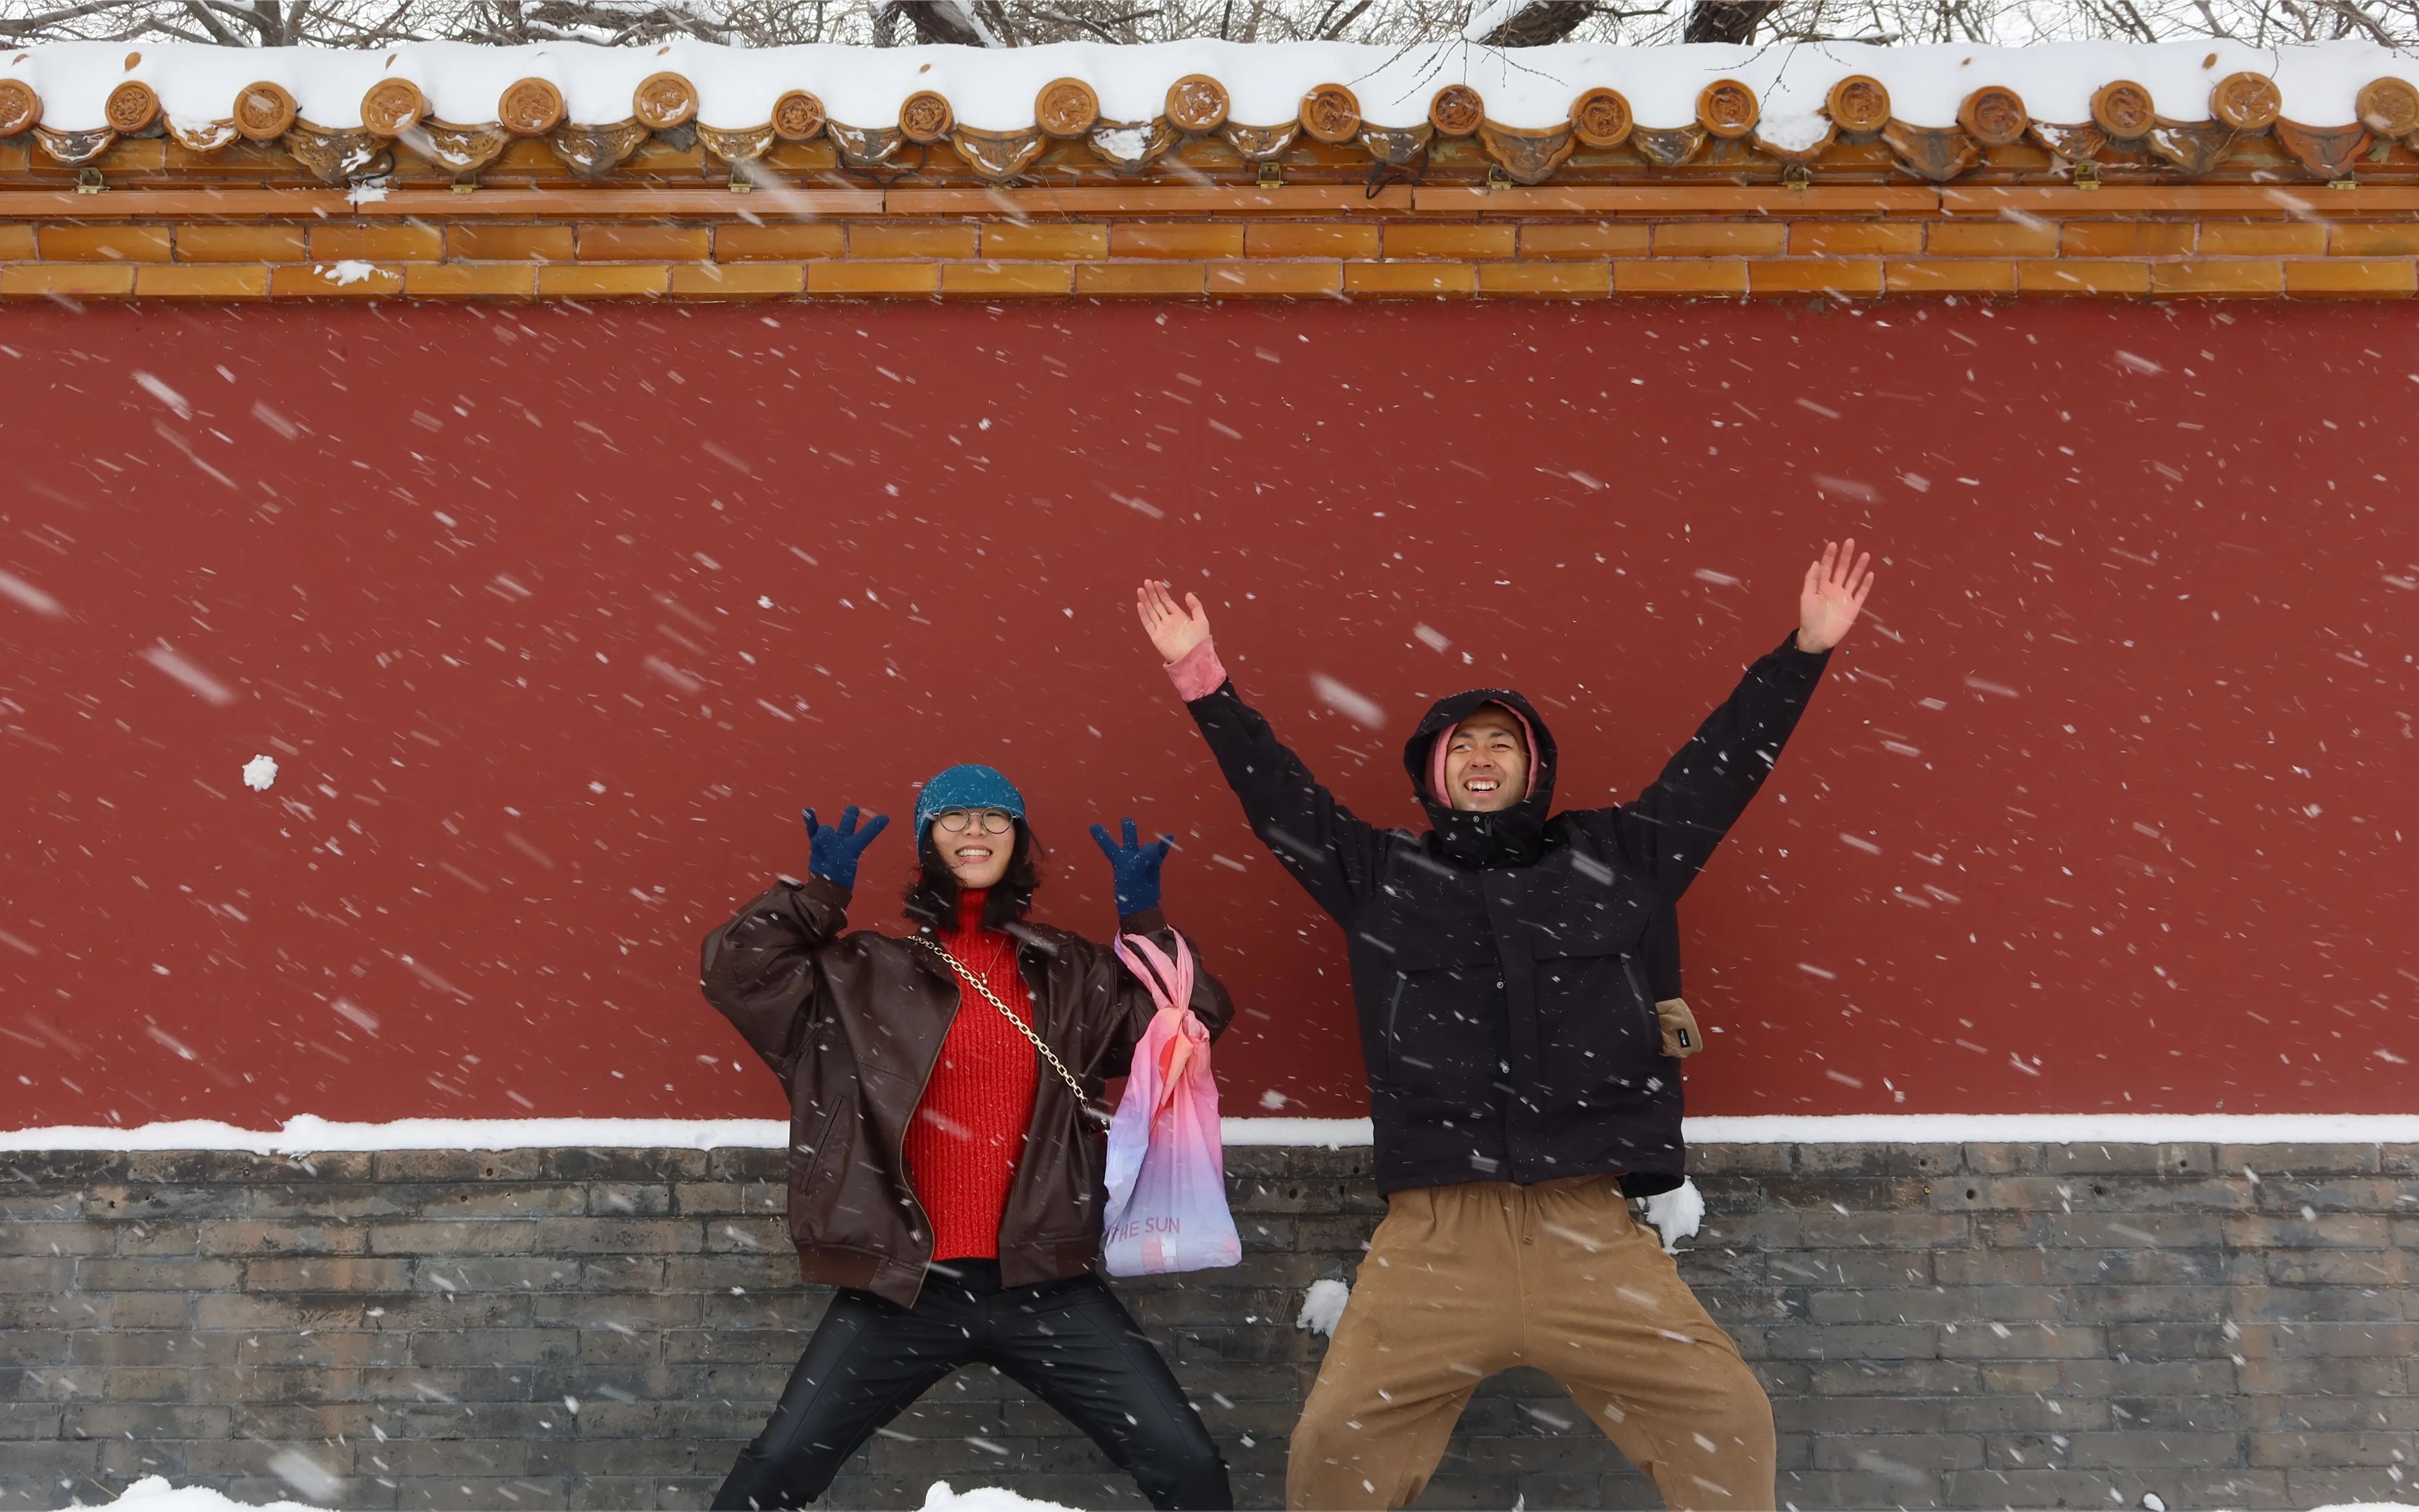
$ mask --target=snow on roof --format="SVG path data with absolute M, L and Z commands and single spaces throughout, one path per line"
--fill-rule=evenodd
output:
M 1994 146 L 2029 122 L 2099 127 L 2119 142 L 2212 119 L 2256 132 L 2273 120 L 2402 137 L 2419 133 L 2419 56 L 2360 41 L 2266 49 L 2229 41 L 2059 43 L 2027 48 L 1834 43 L 1641 47 L 1569 44 L 1507 50 L 1459 40 L 1406 48 L 1341 43 L 1251 44 L 1199 40 L 1136 46 L 1074 43 L 1022 48 L 803 46 L 752 51 L 686 39 L 641 49 L 560 43 L 504 48 L 433 41 L 364 51 L 92 42 L 49 43 L 0 54 L 0 136 L 38 129 L 54 156 L 88 147 L 85 135 L 165 127 L 190 148 L 304 131 L 406 138 L 423 122 L 533 136 L 566 129 L 702 127 L 719 154 L 763 152 L 775 136 L 811 137 L 828 125 L 925 141 L 979 133 L 1092 139 L 1108 158 L 1132 160 L 1219 129 L 1301 131 L 1326 143 L 1362 139 L 1375 156 L 1404 150 L 1385 133 L 1574 132 L 1587 147 L 1609 147 L 1631 132 L 1703 130 L 1790 155 L 1828 141 L 1834 128 L 1868 137 L 1889 122 L 1929 132 L 1963 129 Z M 1996 117 L 1977 117 L 1972 105 L 1982 89 L 2007 91 Z M 2229 80 L 2231 109 L 2212 97 Z

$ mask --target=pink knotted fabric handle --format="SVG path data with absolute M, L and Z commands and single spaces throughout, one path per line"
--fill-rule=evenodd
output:
M 1138 936 L 1124 936 L 1115 943 L 1119 962 L 1141 981 L 1157 1006 L 1135 1041 L 1126 1086 L 1104 1149 L 1102 1261 L 1112 1275 L 1144 1275 L 1236 1265 L 1242 1256 L 1225 1185 L 1221 1126 L 1209 1031 L 1189 1006 L 1197 974 L 1189 945 L 1179 935 L 1170 951 Z
M 1195 1053 L 1195 1046 L 1207 1041 L 1207 1031 L 1189 1009 L 1194 974 L 1193 957 L 1181 933 L 1177 935 L 1174 960 L 1148 940 L 1139 935 L 1122 935 L 1115 946 L 1119 958 L 1146 986 L 1161 1012 L 1181 1015 L 1180 1033 L 1169 1037 L 1161 1064 L 1160 1112 L 1171 1101 Z

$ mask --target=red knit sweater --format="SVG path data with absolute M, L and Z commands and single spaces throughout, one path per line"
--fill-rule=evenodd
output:
M 911 1183 L 934 1229 L 934 1259 L 997 1257 L 1000 1220 L 1033 1112 L 1040 1062 L 1029 1041 L 978 993 L 961 984 L 962 1000 L 908 1131 L 904 1148 Z M 1030 1025 L 1033 1015 L 1027 988 L 1016 965 L 1015 941 L 1004 933 L 979 927 L 988 892 L 969 889 L 963 894 L 958 930 L 941 933 L 941 941 L 962 964 Z

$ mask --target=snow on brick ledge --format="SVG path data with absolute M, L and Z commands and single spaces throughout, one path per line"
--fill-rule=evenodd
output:
M 1003 180 L 1026 173 L 1053 146 L 1085 140 L 1104 169 L 1132 172 L 1201 136 L 1221 135 L 1249 162 L 1278 162 L 1296 144 L 1359 145 L 1382 165 L 1420 163 L 1433 141 L 1473 136 L 1515 181 L 1541 182 L 1582 148 L 1621 166 L 1673 168 L 1732 142 L 1795 162 L 1879 138 L 1904 171 L 1939 181 L 1971 169 L 1985 150 L 2028 138 L 2072 164 L 2114 149 L 2146 152 L 2187 177 L 2209 173 L 2242 138 L 2271 135 L 2313 177 L 2341 178 L 2372 146 L 2419 137 L 2419 58 L 2361 41 L 2267 50 L 2228 42 L 1881 47 L 1847 43 L 1633 48 L 1565 44 L 1507 52 L 1461 40 L 1404 50 L 1340 43 L 1242 44 L 1202 40 L 1132 47 L 1081 43 L 1014 49 L 799 47 L 751 51 L 686 40 L 649 49 L 419 43 L 362 52 L 87 42 L 36 45 L 0 64 L 0 138 L 33 132 L 54 162 L 90 162 L 119 135 L 164 131 L 193 151 L 279 139 L 325 178 L 358 177 L 393 141 L 468 177 L 518 138 L 547 136 L 578 172 L 608 174 L 651 133 L 689 131 L 725 162 L 748 163 L 776 144 L 829 134 L 846 167 L 900 171 L 915 165 L 915 145 L 947 142 L 982 176 Z
M 91 1126 L 0 1130 L 0 1150 L 239 1151 L 295 1155 L 342 1151 L 546 1149 L 781 1149 L 787 1144 L 788 1125 L 778 1119 L 411 1119 L 380 1123 L 347 1123 L 301 1115 L 276 1131 L 249 1130 L 213 1121 L 171 1121 L 127 1127 Z M 1695 1145 L 1797 1144 L 2419 1144 L 2419 1114 L 2051 1114 L 1987 1115 L 1729 1116 L 1687 1119 L 1685 1137 Z M 1226 1147 L 1346 1149 L 1369 1146 L 1373 1131 L 1367 1119 L 1226 1118 L 1221 1134 Z

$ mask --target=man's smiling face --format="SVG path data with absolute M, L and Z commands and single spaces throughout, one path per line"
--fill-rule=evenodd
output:
M 1451 734 L 1444 765 L 1445 801 L 1455 810 L 1486 812 L 1509 809 L 1526 796 L 1530 757 L 1519 720 L 1510 710 L 1490 702 L 1461 720 Z

